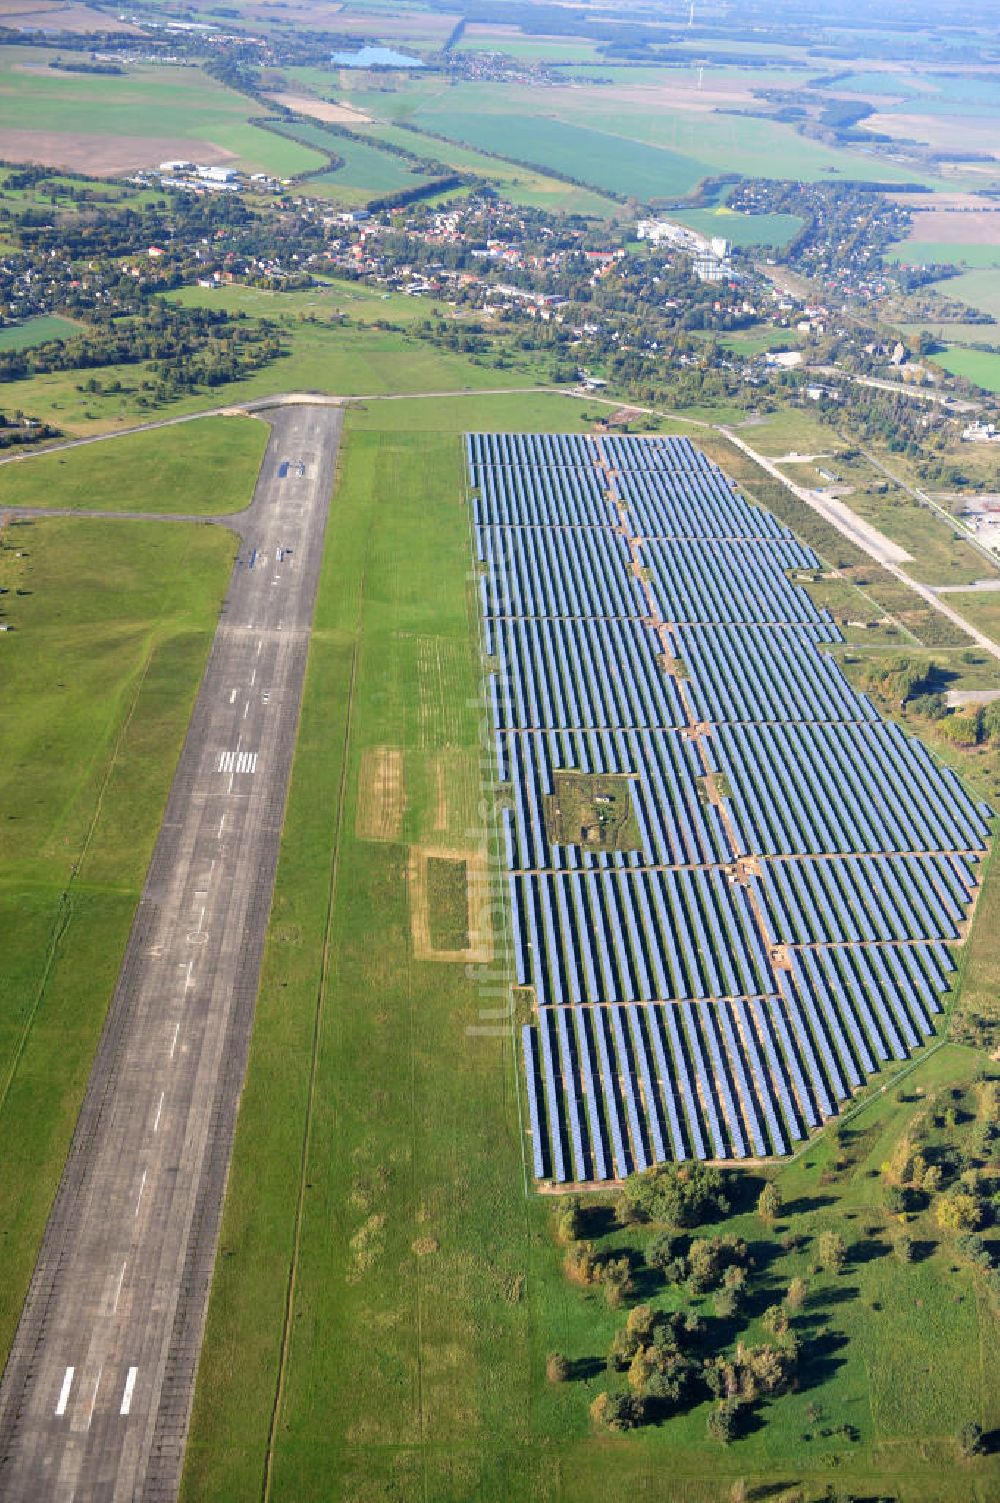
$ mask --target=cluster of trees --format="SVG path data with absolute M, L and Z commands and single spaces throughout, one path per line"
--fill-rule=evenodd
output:
M 277 358 L 283 351 L 276 331 L 270 323 L 249 321 L 242 314 L 232 315 L 223 310 L 175 308 L 163 303 L 152 304 L 144 317 L 112 318 L 69 339 L 52 341 L 28 349 L 0 351 L 0 380 L 17 380 L 43 373 L 155 362 L 171 381 L 179 381 L 188 389 L 201 384 L 213 386 L 236 380 Z
M 619 1216 L 625 1220 L 642 1220 L 661 1223 L 668 1227 L 688 1228 L 727 1216 L 732 1209 L 731 1178 L 721 1170 L 697 1161 L 682 1164 L 664 1163 L 643 1174 L 630 1176 L 619 1193 Z

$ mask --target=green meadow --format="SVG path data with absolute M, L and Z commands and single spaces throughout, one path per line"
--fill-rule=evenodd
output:
M 0 637 L 0 659 L 5 711 L 0 721 L 0 941 L 0 1126 L 4 1146 L 4 1173 L 0 1178 L 0 1352 L 8 1350 L 69 1143 L 231 569 L 235 543 L 228 531 L 191 524 L 50 518 L 7 525 L 0 534 L 0 613 L 9 630 Z M 249 497 L 256 468 L 249 464 L 240 477 Z
M 933 356 L 933 360 L 954 375 L 960 376 L 989 392 L 1000 392 L 1000 354 L 955 346 Z M 990 340 L 991 328 L 985 328 L 982 337 L 986 340 Z
M 268 438 L 268 426 L 259 419 L 220 416 L 139 432 L 65 451 L 27 453 L 0 465 L 0 507 L 50 507 L 216 516 L 246 507 Z
M 0 351 L 6 351 L 26 349 L 54 340 L 68 338 L 79 332 L 79 326 L 70 320 L 56 315 L 42 315 L 27 318 L 22 322 L 0 327 Z

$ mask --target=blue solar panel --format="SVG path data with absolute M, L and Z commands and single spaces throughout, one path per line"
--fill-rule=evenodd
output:
M 747 498 L 687 439 L 471 433 L 466 441 L 497 776 L 510 792 L 501 819 L 517 981 L 534 989 L 538 1020 L 522 1032 L 535 1177 L 558 1181 L 618 1178 L 664 1159 L 777 1155 L 821 1122 L 884 1061 L 903 1058 L 929 1035 L 953 966 L 950 951 L 974 895 L 993 812 L 850 685 L 828 647 L 843 639 L 829 613 L 815 606 L 804 584 L 820 563 L 777 519 Z M 548 802 L 565 770 L 626 777 L 633 838 L 621 850 L 550 828 Z

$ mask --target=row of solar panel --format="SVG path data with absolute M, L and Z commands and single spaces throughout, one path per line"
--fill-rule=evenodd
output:
M 858 968 L 849 978 L 820 975 L 825 960 L 812 958 L 809 966 L 781 976 L 779 989 L 772 996 L 709 1001 L 543 1008 L 536 1028 L 524 1026 L 523 1041 L 535 1175 L 564 1183 L 622 1178 L 653 1163 L 694 1158 L 736 1159 L 785 1153 L 886 1059 L 902 1059 L 932 1031 L 927 1013 L 914 998 L 912 980 L 900 966 L 895 979 Z M 946 984 L 929 947 L 922 947 L 922 985 L 943 990 Z M 845 952 L 847 967 L 865 952 Z M 928 1003 L 932 1012 L 940 1006 L 935 992 Z

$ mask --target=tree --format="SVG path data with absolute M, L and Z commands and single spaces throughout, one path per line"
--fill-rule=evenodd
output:
M 975 1231 L 982 1223 L 982 1209 L 976 1196 L 964 1190 L 954 1189 L 938 1197 L 935 1207 L 935 1213 L 938 1224 L 942 1229 L 957 1232 Z
M 706 1426 L 709 1437 L 723 1445 L 728 1445 L 737 1436 L 740 1405 L 738 1400 L 730 1398 L 722 1401 L 708 1416 Z
M 844 1268 L 847 1258 L 847 1251 L 845 1242 L 841 1234 L 833 1229 L 825 1230 L 820 1236 L 818 1244 L 818 1253 L 821 1266 L 829 1272 L 839 1274 Z
M 578 1240 L 582 1237 L 584 1229 L 584 1219 L 580 1204 L 576 1197 L 572 1197 L 565 1203 L 557 1223 L 557 1236 L 560 1241 L 567 1244 Z
M 762 1190 L 757 1200 L 757 1213 L 765 1223 L 771 1224 L 780 1216 L 782 1208 L 782 1196 L 779 1187 L 773 1182 L 769 1181 Z
M 789 1329 L 789 1320 L 788 1315 L 783 1305 L 776 1304 L 766 1309 L 761 1319 L 762 1328 L 773 1335 L 783 1335 Z
M 553 1352 L 548 1355 L 546 1363 L 546 1374 L 549 1381 L 555 1383 L 561 1383 L 568 1380 L 570 1373 L 570 1362 L 562 1352 Z
M 624 1197 L 649 1220 L 680 1228 L 690 1227 L 728 1214 L 731 1205 L 726 1192 L 726 1179 L 719 1169 L 695 1162 L 680 1165 L 663 1164 L 627 1179 L 623 1192 Z
M 802 1277 L 796 1276 L 790 1281 L 785 1299 L 786 1308 L 793 1313 L 799 1311 L 804 1307 L 808 1293 L 808 1285 Z
M 672 1233 L 665 1231 L 659 1233 L 651 1239 L 646 1252 L 646 1261 L 648 1266 L 656 1271 L 663 1272 L 675 1261 L 677 1240 Z
M 641 1304 L 634 1307 L 629 1313 L 626 1323 L 626 1328 L 629 1334 L 635 1337 L 641 1342 L 648 1341 L 651 1337 L 657 1321 L 657 1315 L 649 1304 Z
M 641 1396 L 631 1393 L 617 1395 L 606 1393 L 598 1395 L 589 1408 L 592 1420 L 611 1430 L 624 1431 L 635 1428 L 642 1423 L 645 1416 L 645 1404 Z
M 627 1255 L 617 1258 L 610 1258 L 600 1265 L 599 1278 L 604 1288 L 607 1302 L 610 1307 L 617 1308 L 631 1288 L 631 1265 Z
M 915 1251 L 913 1240 L 908 1236 L 904 1235 L 896 1239 L 894 1246 L 894 1251 L 898 1261 L 905 1264 L 913 1262 Z
M 981 1426 L 972 1420 L 962 1426 L 958 1433 L 957 1439 L 960 1452 L 963 1457 L 968 1458 L 981 1454 L 983 1447 L 983 1432 Z

